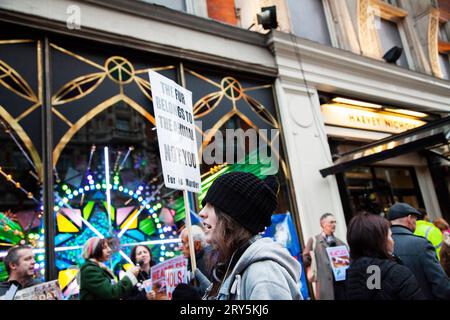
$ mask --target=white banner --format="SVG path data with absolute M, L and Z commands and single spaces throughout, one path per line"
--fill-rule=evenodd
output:
M 200 192 L 201 184 L 200 172 L 192 102 L 192 93 L 173 81 L 151 70 L 150 69 L 149 75 L 152 93 L 154 110 L 161 160 L 164 178 L 165 186 L 172 189 L 187 190 L 193 192 Z

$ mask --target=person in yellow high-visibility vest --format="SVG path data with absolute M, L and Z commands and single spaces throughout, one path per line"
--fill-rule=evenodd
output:
M 430 242 L 431 242 L 435 249 L 438 260 L 440 260 L 440 252 L 443 242 L 443 235 L 441 231 L 432 223 L 428 221 L 427 215 L 426 214 L 422 220 L 417 220 L 416 224 L 416 228 L 414 234 L 426 238 Z

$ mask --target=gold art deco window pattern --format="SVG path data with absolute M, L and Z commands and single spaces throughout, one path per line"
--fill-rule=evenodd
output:
M 273 104 L 273 85 L 267 82 L 262 84 L 258 81 L 246 81 L 248 84 L 244 86 L 240 78 L 221 73 L 211 74 L 207 71 L 203 72 L 192 68 L 185 68 L 186 85 L 189 90 L 193 91 L 193 109 L 196 120 L 205 120 L 201 131 L 199 127 L 198 129 L 203 137 L 202 148 L 206 147 L 212 140 L 216 132 L 234 117 L 238 117 L 250 127 L 257 130 L 262 129 L 280 129 L 280 125 L 274 115 L 275 110 L 273 105 L 270 112 L 265 104 L 269 103 Z M 272 147 L 272 141 L 279 137 L 279 130 L 269 141 L 265 136 L 259 135 L 270 147 L 275 156 L 280 160 L 281 166 L 285 174 L 287 173 L 286 163 L 281 158 L 279 152 Z M 257 95 L 263 91 L 266 95 Z M 199 91 L 202 92 L 199 97 Z
M 52 97 L 52 112 L 67 125 L 68 129 L 59 141 L 55 141 L 56 145 L 53 151 L 53 163 L 56 164 L 63 149 L 78 130 L 98 114 L 119 101 L 124 101 L 132 108 L 136 110 L 154 125 L 154 120 L 153 116 L 146 107 L 139 104 L 124 93 L 124 86 L 134 83 L 147 98 L 152 102 L 151 88 L 147 75 L 149 68 L 136 70 L 131 62 L 123 57 L 114 55 L 106 59 L 103 65 L 51 42 L 51 48 L 91 66 L 99 71 L 73 78 L 56 90 Z M 248 87 L 243 87 L 235 77 L 225 75 L 217 82 L 208 78 L 193 70 L 186 69 L 186 72 L 213 85 L 217 90 L 209 93 L 194 102 L 194 113 L 197 119 L 201 120 L 204 116 L 212 112 L 221 112 L 220 107 L 224 99 L 232 102 L 232 109 L 219 118 L 212 128 L 203 129 L 211 129 L 208 136 L 204 137 L 204 144 L 208 143 L 215 132 L 228 120 L 234 116 L 238 116 L 254 129 L 259 129 L 237 105 L 238 101 L 244 101 L 258 117 L 270 127 L 276 129 L 280 126 L 275 118 L 260 101 L 248 94 L 253 91 L 272 88 L 271 84 Z M 38 65 L 39 90 L 36 94 L 25 79 L 13 68 L 5 62 L 0 60 L 0 84 L 5 88 L 24 98 L 30 102 L 30 107 L 17 117 L 12 117 L 0 104 L 0 114 L 22 139 L 36 166 L 38 175 L 41 176 L 41 170 L 42 164 L 40 156 L 28 135 L 20 125 L 20 121 L 42 105 L 42 68 L 41 61 L 42 50 L 40 41 L 18 39 L 16 40 L 2 40 L 0 44 L 35 42 L 39 58 Z M 65 105 L 91 95 L 104 82 L 105 78 L 112 80 L 117 86 L 118 92 L 94 107 L 86 114 L 72 122 L 66 114 L 68 109 L 64 109 Z M 151 68 L 156 71 L 175 69 L 174 65 Z
M 175 65 L 170 65 L 136 70 L 133 64 L 127 59 L 123 57 L 115 55 L 107 58 L 102 65 L 75 52 L 66 49 L 52 42 L 51 46 L 53 49 L 93 67 L 99 71 L 83 75 L 75 78 L 66 83 L 60 88 L 56 92 L 52 97 L 53 113 L 68 125 L 68 129 L 57 144 L 53 153 L 53 161 L 55 166 L 59 158 L 63 149 L 75 134 L 88 122 L 100 113 L 112 106 L 116 103 L 122 101 L 137 111 L 154 125 L 155 123 L 153 115 L 149 111 L 149 104 L 139 104 L 124 92 L 125 86 L 136 85 L 144 96 L 152 102 L 151 89 L 147 74 L 150 69 L 159 72 L 163 70 L 171 70 L 175 69 Z M 108 98 L 92 108 L 75 122 L 70 121 L 65 114 L 68 109 L 65 109 L 65 105 L 93 94 L 102 84 L 107 78 L 116 84 L 117 91 Z
M 12 65 L 1 59 L 0 60 L 0 90 L 5 90 L 25 100 L 25 102 L 19 99 L 21 105 L 26 105 L 25 110 L 20 106 L 20 114 L 13 115 L 14 110 L 19 108 L 19 106 L 5 105 L 5 101 L 0 101 L 0 115 L 2 127 L 8 133 L 13 133 L 18 136 L 23 143 L 26 151 L 31 157 L 31 163 L 34 169 L 34 173 L 42 180 L 42 162 L 38 151 L 24 125 L 22 125 L 33 112 L 42 106 L 43 97 L 42 84 L 42 45 L 40 41 L 29 39 L 9 39 L 7 40 L 0 40 L 0 49 L 7 50 L 13 50 L 20 47 L 24 44 L 31 44 L 35 51 L 36 62 L 29 62 L 36 66 L 36 73 L 37 87 L 33 89 L 24 76 Z

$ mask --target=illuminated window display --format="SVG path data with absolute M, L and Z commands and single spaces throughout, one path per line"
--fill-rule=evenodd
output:
M 42 68 L 42 42 L 32 39 L 10 36 L 0 38 L 0 143 L 2 152 L 0 154 L 0 261 L 2 261 L 8 249 L 14 245 L 27 243 L 33 245 L 38 251 L 35 268 L 37 277 L 44 277 L 44 260 L 42 252 L 44 245 L 43 239 L 42 208 L 41 194 L 42 190 L 41 131 L 41 108 L 43 99 L 41 74 Z M 4 263 L 0 262 L 0 281 L 6 279 L 7 275 Z M 22 59 L 16 59 L 19 54 Z
M 207 189 L 218 175 L 231 171 L 247 171 L 261 177 L 271 173 L 268 169 L 275 168 L 280 180 L 279 206 L 276 212 L 286 218 L 275 219 L 279 227 L 270 229 L 266 235 L 280 239 L 299 258 L 300 250 L 298 235 L 294 234 L 299 225 L 294 215 L 288 178 L 288 169 L 283 157 L 272 85 L 273 79 L 235 73 L 222 69 L 193 65 L 168 58 L 92 42 L 50 37 L 47 45 L 44 49 L 40 40 L 21 40 L 21 36 L 4 36 L 0 43 L 0 70 L 5 77 L 0 77 L 0 137 L 4 151 L 0 156 L 0 222 L 1 254 L 22 240 L 33 245 L 37 252 L 37 270 L 42 276 L 45 265 L 55 270 L 65 298 L 71 298 L 78 293 L 77 272 L 84 260 L 81 256 L 82 246 L 91 236 L 110 237 L 116 251 L 109 266 L 118 276 L 130 262 L 128 257 L 133 245 L 146 244 L 151 248 L 154 262 L 158 263 L 180 254 L 178 234 L 184 224 L 185 212 L 182 192 L 164 188 L 157 140 L 148 70 L 152 69 L 183 85 L 193 92 L 193 103 L 196 120 L 200 153 L 215 141 L 219 131 L 226 138 L 227 130 L 252 129 L 258 135 L 258 145 L 254 146 L 245 141 L 240 147 L 236 140 L 231 141 L 231 149 L 237 153 L 230 159 L 226 158 L 230 145 L 219 145 L 224 155 L 220 162 L 201 164 L 202 192 L 198 195 L 190 194 L 193 223 L 199 222 L 197 212 Z M 53 186 L 42 187 L 44 174 L 42 133 L 41 124 L 51 125 L 42 120 L 41 109 L 44 94 L 39 87 L 48 75 L 51 79 L 52 151 Z M 42 198 L 42 190 L 53 193 L 54 202 L 52 208 L 45 210 Z M 51 212 L 55 230 L 46 230 L 42 221 L 43 212 Z M 44 72 L 41 61 L 46 49 L 49 56 L 49 75 Z M 44 246 L 44 233 L 54 235 L 54 248 Z M 54 251 L 55 261 L 45 261 L 44 247 Z M 6 279 L 6 273 L 1 269 L 1 280 Z M 11 71 L 16 63 L 17 72 Z M 23 54 L 24 59 L 16 59 Z

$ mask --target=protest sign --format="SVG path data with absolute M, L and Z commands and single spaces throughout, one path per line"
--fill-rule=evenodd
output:
M 154 266 L 151 269 L 151 278 L 153 282 L 153 286 L 158 292 L 164 289 L 166 285 L 165 280 L 165 271 L 169 269 L 187 268 L 188 263 L 187 259 L 183 256 L 178 256 Z
M 333 272 L 336 281 L 341 281 L 345 280 L 346 276 L 346 270 L 349 266 L 350 263 L 348 250 L 346 246 L 338 246 L 334 247 L 330 247 L 326 248 L 327 252 Z
M 143 286 L 145 290 L 146 293 L 148 293 L 153 290 L 153 283 L 152 279 L 148 279 L 144 281 L 143 282 Z
M 14 300 L 62 300 L 62 293 L 59 284 L 58 280 L 54 280 L 47 282 L 43 283 L 30 287 L 17 291 Z
M 173 81 L 149 69 L 149 77 L 151 86 L 153 103 L 160 155 L 165 186 L 168 188 L 183 190 L 186 218 L 186 225 L 188 232 L 188 238 L 190 249 L 190 258 L 193 272 L 196 268 L 196 262 L 194 249 L 194 245 L 191 233 L 191 226 L 190 209 L 188 195 L 188 191 L 197 192 L 201 192 L 201 180 L 194 117 L 192 103 L 192 92 L 184 88 Z
M 152 92 L 155 119 L 165 185 L 166 187 L 170 188 L 195 192 L 200 192 L 201 183 L 200 172 L 193 111 L 192 104 L 192 92 L 184 88 L 173 81 L 151 70 L 150 69 L 149 74 Z
M 166 292 L 168 300 L 172 300 L 172 294 L 178 284 L 183 283 L 188 283 L 187 267 L 181 268 L 169 269 L 165 271 Z

